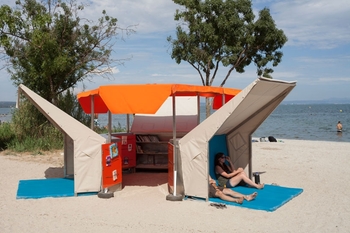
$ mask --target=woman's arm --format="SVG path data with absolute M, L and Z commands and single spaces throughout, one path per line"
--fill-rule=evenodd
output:
M 231 161 L 229 156 L 226 157 L 226 162 L 227 160 L 230 166 L 230 168 L 232 172 L 232 173 L 236 174 L 234 176 L 241 172 L 243 172 L 243 168 L 239 168 L 236 170 L 235 170 L 232 162 Z
M 235 171 L 233 164 L 231 161 L 229 156 L 226 156 L 226 160 L 229 164 L 230 168 L 232 172 Z
M 237 174 L 241 172 L 239 169 L 235 171 L 233 171 L 230 173 L 225 172 L 220 166 L 216 166 L 215 169 L 216 173 L 219 174 L 224 177 L 228 179 L 229 179 L 237 175 Z

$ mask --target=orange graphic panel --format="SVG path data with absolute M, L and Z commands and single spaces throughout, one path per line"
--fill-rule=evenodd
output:
M 102 147 L 102 188 L 108 188 L 117 184 L 121 184 L 122 182 L 122 160 L 120 155 L 119 152 L 118 144 L 116 143 L 110 143 L 108 144 L 103 144 Z

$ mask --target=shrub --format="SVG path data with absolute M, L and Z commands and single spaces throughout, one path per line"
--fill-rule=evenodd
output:
M 14 132 L 12 128 L 12 123 L 5 122 L 0 124 L 0 151 L 4 150 L 8 148 L 8 144 L 13 140 L 14 140 L 15 136 Z

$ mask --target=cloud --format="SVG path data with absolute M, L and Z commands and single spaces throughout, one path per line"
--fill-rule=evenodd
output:
M 174 14 L 177 7 L 177 5 L 171 1 L 163 1 L 143 0 L 121 0 L 117 1 L 113 0 L 108 0 L 102 1 L 98 0 L 90 1 L 90 7 L 86 7 L 83 13 L 90 17 L 96 15 L 102 15 L 102 10 L 106 10 L 108 15 L 112 16 L 118 19 L 119 24 L 124 27 L 132 25 L 137 25 L 137 29 L 136 29 L 138 33 L 150 33 L 164 31 L 175 30 Z
M 258 16 L 258 11 L 267 6 L 271 10 L 271 14 L 277 25 L 277 27 L 283 30 L 289 39 L 286 46 L 307 47 L 317 49 L 332 49 L 349 43 L 350 39 L 350 5 L 347 0 L 337 0 L 333 1 L 325 0 L 298 0 L 294 1 L 286 0 L 255 0 L 253 3 L 254 13 Z M 135 1 L 124 0 L 116 2 L 112 0 L 103 1 L 95 0 L 90 2 L 93 7 L 85 8 L 84 12 L 89 16 L 95 15 L 105 9 L 110 14 L 118 19 L 120 24 L 124 26 L 133 25 L 138 25 L 136 29 L 136 37 L 142 35 L 154 36 L 156 38 L 164 34 L 171 35 L 174 31 L 178 22 L 174 21 L 174 16 L 176 9 L 181 7 L 171 1 L 158 1 L 156 5 L 153 0 L 133 0 Z
M 318 79 L 320 80 L 318 81 L 323 82 L 333 82 L 331 83 L 336 82 L 350 82 L 350 77 L 323 77 Z
M 297 0 L 293 1 L 287 0 L 254 0 L 253 5 L 255 14 L 264 7 L 268 7 L 271 11 L 272 16 L 276 23 L 278 28 L 283 29 L 289 40 L 286 45 L 293 46 L 310 47 L 316 49 L 331 49 L 349 43 L 350 39 L 350 5 L 347 0 L 336 0 L 332 1 L 326 0 Z M 162 34 L 171 35 L 174 31 L 178 22 L 174 21 L 174 17 L 175 11 L 181 7 L 172 1 L 163 1 L 143 0 L 121 0 L 117 1 L 113 0 L 91 0 L 82 2 L 87 5 L 80 13 L 82 18 L 91 19 L 95 21 L 102 16 L 102 11 L 106 10 L 108 15 L 116 17 L 120 26 L 125 27 L 132 25 L 137 25 L 136 30 L 136 37 L 140 35 L 146 35 L 158 37 Z M 5 4 L 14 5 L 13 1 L 5 0 Z
M 349 44 L 350 38 L 350 5 L 348 0 L 337 0 L 333 1 L 325 0 L 298 0 L 296 1 L 284 0 L 271 2 L 271 13 L 276 22 L 277 26 L 283 30 L 289 39 L 286 45 L 294 46 L 310 47 L 316 49 L 331 49 L 342 45 Z
M 111 74 L 116 74 L 120 72 L 118 68 L 114 67 L 104 67 L 102 68 L 93 70 L 91 73 L 92 74 L 96 75 Z

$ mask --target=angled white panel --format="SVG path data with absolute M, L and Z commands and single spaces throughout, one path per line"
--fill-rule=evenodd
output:
M 74 166 L 74 188 L 75 193 L 90 192 L 100 191 L 101 185 L 102 170 L 101 147 L 102 144 L 106 143 L 106 139 L 101 136 L 72 117 L 35 93 L 25 86 L 21 84 L 19 87 L 29 100 L 45 115 L 48 120 L 60 130 L 69 136 L 69 138 L 73 141 L 74 147 L 74 160 L 69 157 L 65 160 L 65 167 L 68 166 L 68 171 L 72 171 L 72 166 Z

